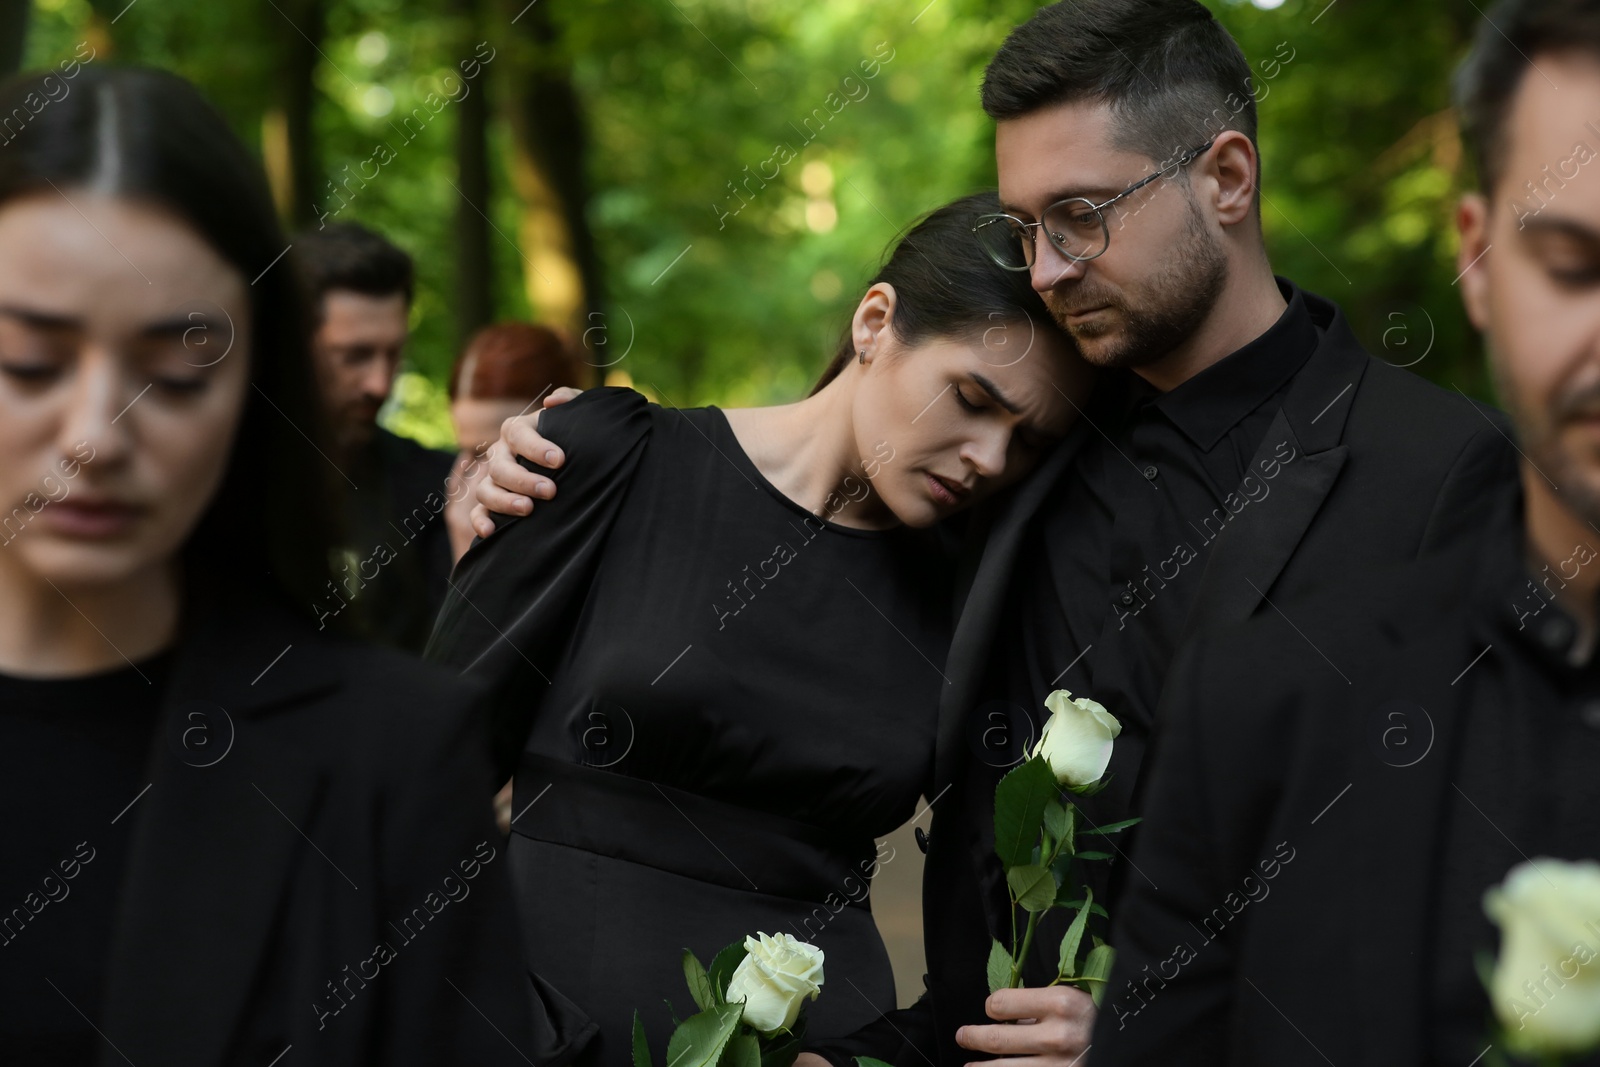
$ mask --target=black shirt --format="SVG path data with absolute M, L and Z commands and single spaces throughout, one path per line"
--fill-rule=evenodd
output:
M 1148 734 L 1166 673 L 1197 593 L 1209 546 L 1234 515 L 1271 494 L 1270 476 L 1249 466 L 1295 375 L 1321 339 L 1299 290 L 1281 277 L 1277 282 L 1289 305 L 1274 325 L 1253 341 L 1163 395 L 1131 372 L 1114 379 L 1095 434 L 1069 468 L 1057 493 L 1043 505 L 1014 575 L 988 693 L 1011 703 L 1011 713 L 1042 722 L 1044 697 L 1059 687 L 1099 701 L 1122 722 L 1125 733 Z M 1121 781 L 1110 793 L 1125 803 L 1142 749 L 1121 743 L 1116 749 L 1136 762 L 1114 761 L 1111 770 Z
M 146 764 L 170 665 L 169 652 L 121 669 L 68 679 L 37 679 L 0 675 L 0 812 L 4 812 L 6 856 L 0 867 L 0 1062 L 36 1065 L 86 1065 L 97 1061 L 100 1039 L 88 1021 L 98 1019 L 104 973 L 128 845 L 139 816 Z
M 1514 537 L 1495 537 L 1486 549 L 1474 631 L 1485 652 L 1465 670 L 1458 684 L 1471 686 L 1455 750 L 1453 781 L 1445 811 L 1445 831 L 1438 837 L 1440 885 L 1431 945 L 1429 1064 L 1470 1063 L 1487 1045 L 1488 998 L 1475 966 L 1475 955 L 1496 952 L 1499 937 L 1483 909 L 1484 894 L 1518 864 L 1541 858 L 1600 860 L 1600 664 L 1592 649 L 1579 646 L 1579 627 L 1552 597 L 1579 569 L 1600 565 L 1600 537 L 1572 547 L 1569 558 L 1547 565 L 1525 563 L 1525 540 L 1519 514 Z

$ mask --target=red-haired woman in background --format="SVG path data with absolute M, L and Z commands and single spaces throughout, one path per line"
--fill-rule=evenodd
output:
M 451 413 L 461 451 L 452 474 L 452 491 L 445 512 L 453 559 L 460 560 L 475 536 L 469 516 L 476 499 L 470 488 L 488 469 L 482 458 L 498 438 L 502 421 L 531 410 L 548 394 L 559 387 L 580 385 L 578 372 L 566 343 L 557 332 L 547 326 L 518 322 L 506 322 L 483 327 L 471 337 L 456 360 L 449 381 Z

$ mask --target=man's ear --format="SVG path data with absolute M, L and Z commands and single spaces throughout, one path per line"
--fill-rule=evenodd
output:
M 1251 217 L 1259 173 L 1259 157 L 1255 146 L 1247 135 L 1235 130 L 1224 130 L 1218 134 L 1211 150 L 1209 172 L 1218 185 L 1216 205 L 1218 221 L 1222 226 L 1231 226 Z
M 1483 259 L 1489 248 L 1488 236 L 1490 211 L 1487 199 L 1480 192 L 1464 195 L 1455 211 L 1455 222 L 1460 238 L 1457 265 L 1463 302 L 1470 321 L 1480 331 L 1487 331 L 1489 322 L 1489 280 Z

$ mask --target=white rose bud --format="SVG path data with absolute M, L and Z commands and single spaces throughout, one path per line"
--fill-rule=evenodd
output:
M 1490 982 L 1490 1000 L 1514 1051 L 1548 1054 L 1585 1052 L 1600 1044 L 1600 909 L 1600 865 L 1593 862 L 1572 863 L 1543 858 L 1514 867 L 1502 884 L 1485 893 L 1485 912 L 1502 930 L 1501 948 Z
M 1030 757 L 1043 754 L 1060 784 L 1067 787 L 1081 788 L 1093 785 L 1104 775 L 1112 754 L 1113 741 L 1121 732 L 1120 722 L 1098 702 L 1085 698 L 1074 699 L 1068 690 L 1056 690 L 1046 698 L 1045 704 L 1051 714 Z
M 823 980 L 823 951 L 784 932 L 772 937 L 763 933 L 758 938 L 747 936 L 744 943 L 747 954 L 730 977 L 725 999 L 730 1003 L 744 1001 L 743 1021 L 764 1034 L 793 1027 L 805 999 L 817 999 Z

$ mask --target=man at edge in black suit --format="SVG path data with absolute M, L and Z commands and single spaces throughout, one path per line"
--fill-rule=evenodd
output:
M 1459 111 L 1481 184 L 1457 210 L 1461 294 L 1472 322 L 1486 334 L 1494 379 L 1520 439 L 1520 486 L 1482 486 L 1504 509 L 1485 539 L 1416 565 L 1370 573 L 1334 592 L 1277 601 L 1282 610 L 1188 645 L 1170 673 L 1134 867 L 1114 922 L 1119 954 L 1095 1033 L 1094 1066 L 1331 1063 L 1384 1067 L 1467 1064 L 1486 1059 L 1496 1026 L 1475 957 L 1493 958 L 1504 945 L 1486 914 L 1485 893 L 1520 866 L 1547 899 L 1527 913 L 1558 931 L 1563 911 L 1588 922 L 1544 968 L 1510 975 L 1493 1009 L 1506 1044 L 1534 1045 L 1559 1026 L 1594 1029 L 1600 900 L 1559 901 L 1565 863 L 1600 859 L 1600 670 L 1595 670 L 1596 604 L 1600 573 L 1600 181 L 1579 168 L 1595 156 L 1600 98 L 1600 4 L 1592 0 L 1512 0 L 1488 12 L 1457 82 Z

